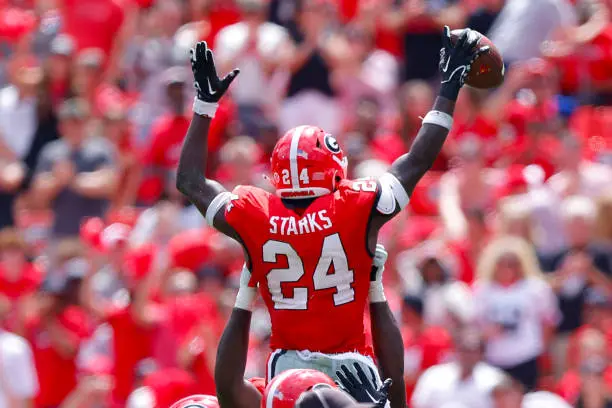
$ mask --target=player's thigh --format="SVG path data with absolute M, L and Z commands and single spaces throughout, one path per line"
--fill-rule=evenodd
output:
M 356 374 L 356 365 L 360 367 L 365 374 L 377 385 L 381 385 L 381 380 L 376 366 L 372 359 L 357 353 L 347 353 L 331 355 L 319 353 L 314 353 L 286 350 L 276 350 L 269 357 L 267 371 L 267 379 L 268 381 L 284 371 L 292 369 L 313 369 L 324 373 L 336 381 L 338 380 L 337 372 L 341 370 L 343 365 Z

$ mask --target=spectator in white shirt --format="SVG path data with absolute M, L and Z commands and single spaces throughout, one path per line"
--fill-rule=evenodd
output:
M 544 407 L 549 408 L 570 408 L 571 406 L 559 396 L 549 392 L 541 391 L 524 394 L 521 384 L 510 377 L 505 377 L 502 382 L 495 387 L 492 393 L 494 404 L 494 408 L 540 408 Z
M 0 408 L 29 408 L 33 407 L 33 400 L 38 392 L 38 381 L 31 348 L 25 339 L 12 333 L 0 329 Z
M 265 116 L 265 111 L 273 107 L 264 105 L 273 100 L 274 88 L 273 84 L 277 76 L 279 65 L 283 56 L 287 53 L 290 46 L 289 34 L 282 26 L 266 21 L 267 13 L 267 0 L 238 0 L 238 4 L 242 15 L 242 21 L 223 28 L 218 34 L 215 40 L 215 56 L 218 63 L 220 72 L 227 72 L 237 67 L 241 69 L 241 74 L 237 79 L 238 85 L 231 88 L 232 97 L 238 106 L 239 119 L 244 127 L 244 133 L 254 137 L 258 136 L 259 131 L 258 127 Z M 280 97 L 280 86 L 277 90 Z
M 540 44 L 549 37 L 552 32 L 559 27 L 572 25 L 576 23 L 576 15 L 569 0 L 508 0 L 490 31 L 489 36 L 500 51 L 507 62 L 512 63 L 523 61 L 540 56 Z
M 608 187 L 612 184 L 612 170 L 609 166 L 599 163 L 583 160 L 582 155 L 583 150 L 579 141 L 574 138 L 570 137 L 565 139 L 562 144 L 562 148 L 558 158 L 559 171 L 548 179 L 546 183 L 559 197 L 564 198 L 575 195 L 582 195 L 595 199 L 603 195 Z
M 466 330 L 460 333 L 456 342 L 456 360 L 452 362 L 434 366 L 425 371 L 418 381 L 412 397 L 411 406 L 415 408 L 438 408 L 445 407 L 451 404 L 473 408 L 493 408 L 491 397 L 491 391 L 504 378 L 504 372 L 482 361 L 484 345 L 481 337 L 476 331 Z
M 518 237 L 506 236 L 492 241 L 482 253 L 477 270 L 477 281 L 474 292 L 474 305 L 476 309 L 476 318 L 486 337 L 486 357 L 488 362 L 502 369 L 519 381 L 529 390 L 535 389 L 538 376 L 538 359 L 546 350 L 548 341 L 560 318 L 556 297 L 548 284 L 542 277 L 534 251 L 526 241 Z

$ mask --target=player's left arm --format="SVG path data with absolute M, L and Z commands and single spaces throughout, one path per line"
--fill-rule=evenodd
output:
M 245 264 L 241 274 L 240 285 L 235 304 L 218 346 L 215 368 L 215 381 L 218 400 L 221 408 L 259 408 L 261 400 L 261 395 L 254 385 L 244 379 L 245 370 L 247 359 L 250 325 L 252 313 L 252 305 L 257 294 L 256 288 L 249 286 L 250 278 L 250 272 Z
M 382 277 L 387 257 L 387 253 L 382 245 L 377 245 L 372 270 L 369 297 L 370 304 L 369 308 L 371 319 L 371 329 L 375 353 L 381 373 L 381 378 L 391 378 L 393 385 L 389 391 L 389 398 L 392 408 L 406 408 L 406 391 L 404 379 L 404 351 L 403 342 L 400 330 L 386 300 L 382 284 Z
M 479 38 L 470 30 L 466 28 L 456 44 L 452 44 L 448 25 L 444 28 L 443 47 L 440 52 L 440 69 L 442 80 L 439 94 L 431 111 L 424 117 L 422 125 L 408 153 L 404 154 L 392 163 L 391 169 L 380 178 L 381 194 L 378 201 L 377 211 L 373 214 L 373 227 L 375 233 L 381 226 L 406 207 L 417 183 L 431 167 L 440 152 L 452 126 L 455 103 L 460 90 L 464 84 L 473 62 L 480 54 L 489 51 L 487 46 L 475 48 Z
M 191 60 L 194 82 L 197 92 L 193 107 L 194 113 L 183 144 L 178 165 L 176 185 L 177 189 L 189 199 L 207 219 L 210 225 L 214 225 L 221 232 L 235 239 L 237 235 L 224 219 L 224 211 L 220 211 L 230 200 L 230 195 L 219 182 L 206 178 L 205 171 L 207 161 L 208 141 L 208 134 L 212 118 L 216 111 L 219 101 L 240 71 L 235 69 L 222 79 L 218 77 L 214 62 L 212 51 L 208 48 L 206 42 L 199 42 L 191 51 Z

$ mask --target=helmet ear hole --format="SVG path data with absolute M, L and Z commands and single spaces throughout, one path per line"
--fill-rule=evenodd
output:
M 319 148 L 321 147 L 321 145 L 319 140 L 317 137 L 316 143 L 316 147 Z
M 335 176 L 335 181 L 336 183 L 340 183 L 342 180 L 342 178 L 338 175 Z

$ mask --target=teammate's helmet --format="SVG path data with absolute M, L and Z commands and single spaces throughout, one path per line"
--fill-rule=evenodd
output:
M 336 388 L 337 387 L 333 380 L 328 376 L 320 371 L 309 369 L 292 369 L 283 372 L 272 379 L 268 384 L 264 392 L 262 400 L 262 408 L 294 408 L 295 404 L 299 398 L 301 394 L 319 386 Z
M 347 159 L 335 138 L 318 127 L 312 126 L 300 126 L 288 131 L 277 143 L 273 151 L 271 161 L 272 181 L 277 193 L 281 198 L 292 199 L 315 197 L 331 193 L 335 190 L 338 181 L 346 177 Z
M 265 379 L 260 377 L 254 377 L 247 380 L 263 395 L 266 386 L 265 381 Z
M 186 397 L 180 400 L 173 404 L 170 408 L 221 408 L 216 397 L 208 395 L 191 395 L 193 396 Z

